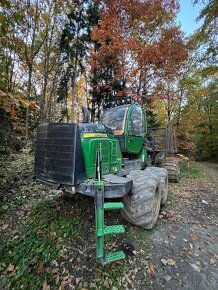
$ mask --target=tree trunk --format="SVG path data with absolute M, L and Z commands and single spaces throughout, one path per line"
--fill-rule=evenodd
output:
M 178 111 L 177 124 L 176 123 L 177 127 L 178 128 L 180 124 L 181 114 L 181 110 L 182 100 L 183 94 L 183 90 L 181 90 L 179 100 L 179 106 Z
M 74 73 L 71 79 L 72 94 L 71 111 L 71 116 L 70 120 L 73 124 L 74 121 L 76 121 L 76 108 L 77 104 L 76 89 L 76 82 L 77 68 L 77 64 L 75 64 L 74 71 Z
M 27 89 L 28 99 L 29 103 L 31 99 L 30 94 L 31 96 L 32 80 L 32 63 L 29 63 L 28 68 L 28 84 Z M 29 120 L 30 122 L 29 113 L 29 105 L 27 105 L 26 112 L 25 128 L 26 132 L 26 139 L 30 138 L 29 137 Z

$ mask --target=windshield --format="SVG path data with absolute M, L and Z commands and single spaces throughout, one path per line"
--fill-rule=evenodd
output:
M 109 109 L 104 112 L 101 119 L 101 122 L 108 127 L 109 127 L 114 131 L 123 130 L 124 128 L 125 122 L 125 118 L 126 112 L 129 106 L 127 105 L 123 105 L 125 106 L 121 106 Z

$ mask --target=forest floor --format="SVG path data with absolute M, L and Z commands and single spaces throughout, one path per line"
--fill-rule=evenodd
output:
M 35 180 L 32 173 L 33 159 L 27 151 L 22 154 L 12 155 L 5 160 L 1 160 L 0 175 L 0 289 L 29 289 L 33 290 L 64 289 L 110 289 L 114 290 L 123 289 L 167 289 L 212 290 L 218 289 L 218 237 L 217 224 L 218 165 L 211 163 L 192 163 L 182 168 L 182 177 L 180 183 L 170 185 L 168 202 L 161 210 L 158 222 L 153 231 L 147 231 L 132 225 L 122 220 L 119 212 L 106 213 L 105 219 L 108 224 L 124 224 L 127 231 L 118 238 L 112 236 L 106 240 L 106 251 L 116 248 L 124 248 L 128 259 L 103 267 L 99 266 L 95 260 L 95 224 L 93 199 L 88 197 L 80 196 L 68 201 L 59 196 L 57 191 Z

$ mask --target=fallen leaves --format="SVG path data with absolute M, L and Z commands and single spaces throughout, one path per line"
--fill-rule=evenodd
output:
M 176 261 L 170 258 L 164 259 L 166 258 L 162 258 L 161 261 L 161 262 L 164 266 L 171 265 L 169 266 L 174 266 L 176 263 Z
M 50 232 L 49 235 L 51 238 L 55 238 L 57 236 L 56 232 Z
M 29 107 L 32 111 L 33 110 L 39 109 L 39 107 L 35 102 L 31 101 L 29 103 Z
M 193 231 L 191 231 L 191 238 L 194 240 L 198 240 L 199 238 L 197 234 Z
M 187 207 L 186 201 L 178 199 L 178 202 L 170 205 L 161 213 L 164 217 L 163 221 L 154 233 L 148 233 L 138 229 L 132 232 L 137 233 L 129 235 L 128 246 L 130 241 L 137 240 L 136 246 L 136 250 L 130 248 L 134 254 L 123 262 L 112 264 L 103 270 L 98 268 L 99 272 L 96 272 L 94 254 L 94 223 L 93 210 L 87 214 L 87 221 L 92 221 L 86 225 L 92 230 L 91 234 L 87 236 L 87 242 L 78 238 L 78 243 L 68 239 L 63 235 L 59 236 L 58 228 L 51 228 L 46 237 L 62 245 L 58 253 L 62 256 L 54 257 L 49 266 L 38 259 L 34 265 L 28 268 L 36 275 L 43 272 L 48 272 L 53 278 L 53 282 L 43 277 L 41 281 L 41 289 L 45 290 L 56 289 L 62 290 L 79 288 L 84 290 L 93 289 L 130 289 L 132 284 L 137 289 L 145 289 L 148 283 L 153 283 L 153 289 L 160 289 L 159 281 L 172 286 L 176 279 L 184 279 L 184 272 L 189 282 L 195 272 L 203 271 L 206 274 L 215 272 L 215 267 L 218 257 L 214 252 L 216 232 L 214 231 L 214 227 L 205 227 L 207 219 L 202 216 L 201 223 L 198 222 L 199 216 L 195 216 L 196 211 Z M 7 215 L 2 219 L 1 228 L 6 230 L 2 234 L 8 234 L 9 230 L 16 230 L 10 234 L 10 241 L 16 241 L 20 236 L 20 225 L 25 224 L 23 211 L 31 211 L 31 206 L 27 207 L 25 206 L 31 204 L 31 198 L 44 200 L 48 193 L 43 185 L 32 183 L 23 175 L 24 169 L 27 174 L 29 170 L 14 156 L 12 165 L 9 163 L 8 180 L 12 170 L 17 173 L 11 177 L 10 196 L 12 200 L 7 197 L 7 203 L 0 208 L 5 209 L 16 208 L 16 211 L 8 210 Z M 16 273 L 19 269 L 15 261 L 9 259 L 0 264 L 0 270 L 2 274 L 11 279 L 16 279 Z M 63 210 L 68 210 L 72 208 L 72 214 L 75 214 L 75 209 L 78 216 L 83 213 L 80 207 L 83 203 L 87 202 L 87 208 L 91 206 L 88 199 L 77 204 L 78 207 L 63 203 L 64 206 L 57 207 L 58 213 Z M 190 221 L 191 225 L 183 221 L 174 222 L 174 214 L 182 214 Z M 203 197 L 199 195 L 199 197 L 190 199 L 190 205 L 194 208 L 200 204 Z M 215 211 L 212 207 L 213 203 L 209 202 L 212 213 L 207 212 L 207 215 L 212 218 Z M 18 225 L 11 220 L 11 212 L 19 221 Z M 43 230 L 39 229 L 36 236 L 43 236 Z M 120 272 L 116 270 L 124 265 L 125 270 Z M 204 196 L 206 201 L 212 200 L 212 197 L 209 198 Z M 133 229 L 131 225 L 127 225 L 127 229 Z M 30 161 L 28 165 L 29 169 L 32 165 Z M 19 212 L 18 218 L 14 215 Z M 172 216 L 173 220 L 167 220 Z M 192 190 L 192 195 L 196 192 Z M 209 206 L 205 206 L 209 211 Z M 107 217 L 107 222 L 111 221 Z M 112 244 L 116 247 L 116 242 Z M 169 210 L 174 207 L 172 212 Z M 186 185 L 191 188 L 190 184 Z
M 44 264 L 41 262 L 39 262 L 36 266 L 36 270 L 39 272 L 41 272 L 43 270 Z
M 48 285 L 46 279 L 43 283 L 43 285 L 42 290 L 50 290 L 50 286 Z
M 174 266 L 176 263 L 176 261 L 170 258 L 168 258 L 167 261 L 168 265 L 170 265 Z
M 210 265 L 212 265 L 216 263 L 215 259 L 211 258 L 209 262 Z
M 6 270 L 9 274 L 10 273 L 13 272 L 15 268 L 14 265 L 10 264 L 9 264 Z
M 155 268 L 153 264 L 151 263 L 150 263 L 147 268 L 147 273 L 152 277 L 156 276 L 155 275 Z
M 2 230 L 4 230 L 8 228 L 10 226 L 7 224 L 5 224 L 2 226 Z

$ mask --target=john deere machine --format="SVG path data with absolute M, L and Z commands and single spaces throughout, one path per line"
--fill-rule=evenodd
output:
M 88 110 L 83 107 L 84 121 L 78 124 L 70 123 L 55 123 L 43 124 L 38 127 L 35 160 L 35 174 L 37 178 L 43 181 L 57 184 L 63 191 L 91 196 L 95 198 L 96 214 L 97 259 L 103 264 L 124 258 L 125 254 L 121 251 L 104 255 L 104 235 L 123 233 L 125 228 L 121 225 L 104 226 L 104 210 L 121 210 L 122 217 L 131 223 L 146 229 L 153 228 L 157 220 L 161 204 L 166 203 L 168 188 L 168 174 L 167 169 L 148 165 L 164 162 L 171 168 L 176 164 L 170 164 L 165 158 L 166 150 L 155 150 L 155 144 L 147 141 L 147 126 L 145 110 L 137 103 L 133 103 L 110 108 L 104 112 L 99 124 L 89 122 Z M 122 198 L 121 202 L 105 202 L 109 198 Z

